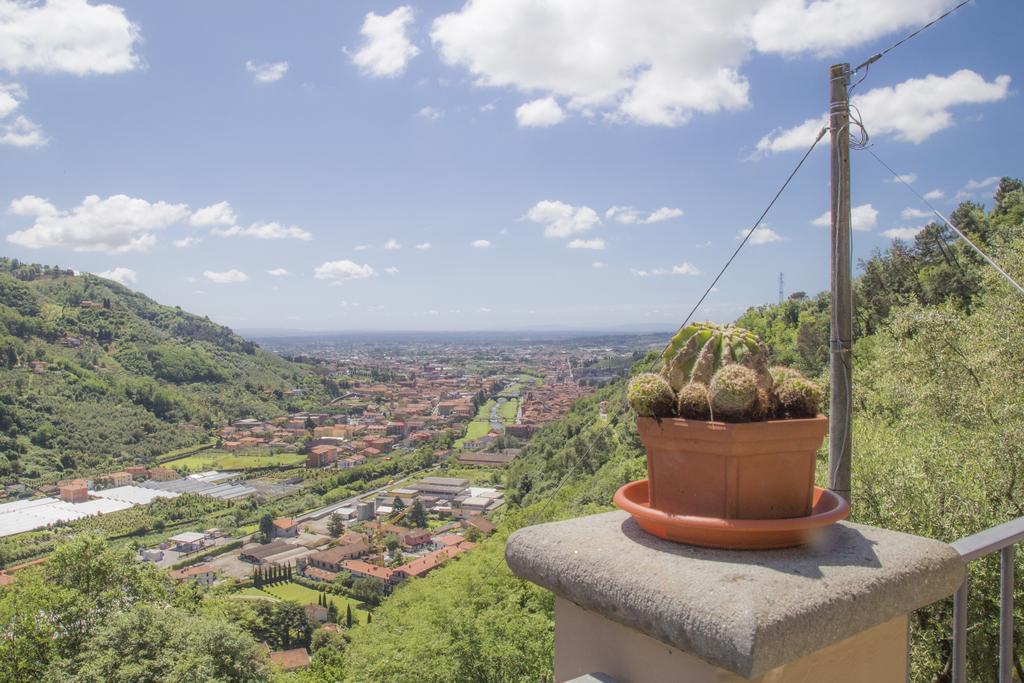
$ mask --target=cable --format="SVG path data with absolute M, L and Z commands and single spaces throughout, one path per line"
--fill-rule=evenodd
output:
M 855 74 L 863 68 L 868 69 L 870 65 L 879 60 L 891 51 L 910 40 L 955 12 L 972 0 L 964 0 L 955 6 L 935 19 L 909 34 L 900 40 L 872 56 L 867 60 L 856 67 L 851 73 Z M 858 84 L 864 79 L 862 78 L 857 84 Z
M 1024 295 L 1024 288 L 973 242 L 960 230 L 954 225 L 926 199 L 911 186 L 870 148 L 864 149 L 893 175 L 894 179 L 903 185 L 925 205 L 946 225 L 952 230 L 973 250 L 1015 288 Z
M 752 235 L 761 223 L 790 183 L 828 129 L 828 126 L 822 128 L 814 141 L 810 146 L 753 225 L 694 306 L 679 327 L 676 333 L 686 327 L 691 319 Z

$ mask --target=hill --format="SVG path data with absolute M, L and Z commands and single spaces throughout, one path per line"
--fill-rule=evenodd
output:
M 0 258 L 0 454 L 0 480 L 10 484 L 21 478 L 46 480 L 97 467 L 152 461 L 163 453 L 209 441 L 209 429 L 218 421 L 249 416 L 268 418 L 323 403 L 328 387 L 312 366 L 284 360 L 206 318 L 158 303 L 115 282 L 94 275 Z M 301 389 L 301 397 L 288 397 L 292 389 Z

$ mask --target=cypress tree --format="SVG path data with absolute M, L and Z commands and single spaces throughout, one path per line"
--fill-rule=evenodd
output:
M 346 620 L 346 627 L 351 629 L 353 621 L 352 615 L 351 603 L 347 603 Z
M 373 623 L 372 622 L 372 613 L 367 612 L 367 624 Z

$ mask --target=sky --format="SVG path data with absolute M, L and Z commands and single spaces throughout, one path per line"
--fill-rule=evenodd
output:
M 862 61 L 956 4 L 953 0 L 598 0 L 480 0 L 410 4 L 379 2 L 118 2 L 0 0 L 0 255 L 109 276 L 154 298 L 239 329 L 366 330 L 473 330 L 674 326 L 685 316 L 821 129 L 828 106 L 829 64 Z M 873 63 L 852 95 L 875 152 L 945 213 L 965 198 L 988 204 L 1000 175 L 1021 176 L 1021 54 L 1017 48 L 1024 4 L 979 0 Z M 781 272 L 786 294 L 828 288 L 829 156 L 826 136 L 696 316 L 726 322 L 751 306 L 777 301 Z M 854 260 L 914 235 L 928 220 L 925 206 L 862 150 L 851 155 Z

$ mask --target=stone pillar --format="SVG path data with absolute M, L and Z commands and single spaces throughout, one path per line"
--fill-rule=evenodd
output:
M 863 525 L 841 522 L 823 531 L 815 544 L 790 549 L 762 551 L 731 551 L 700 548 L 663 541 L 643 532 L 626 513 L 619 511 L 521 529 L 509 537 L 505 555 L 514 573 L 555 592 L 555 682 L 562 682 L 599 671 L 622 683 L 729 683 L 754 680 L 766 683 L 904 681 L 908 673 L 908 616 L 913 610 L 951 595 L 964 579 L 965 569 L 958 552 L 941 542 Z

